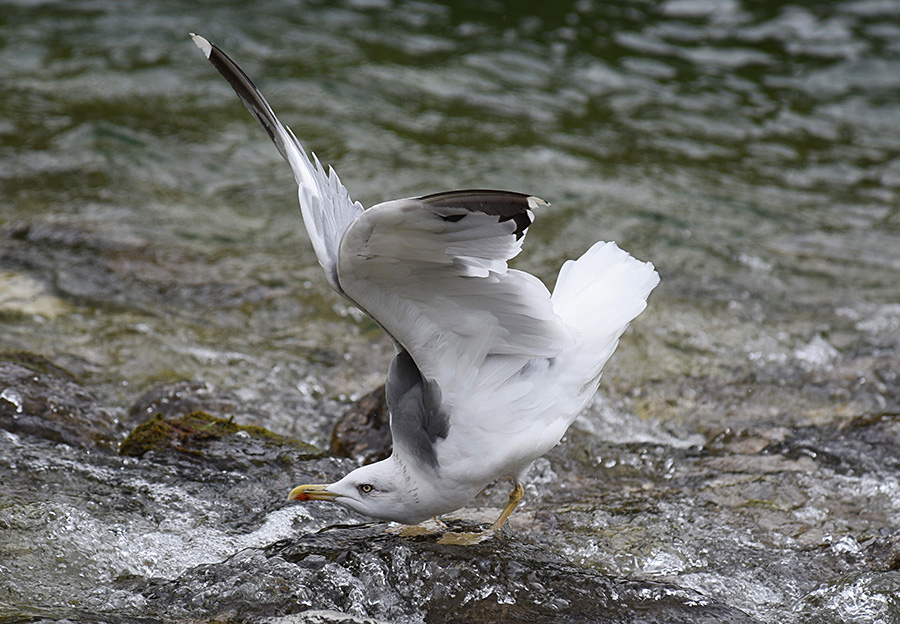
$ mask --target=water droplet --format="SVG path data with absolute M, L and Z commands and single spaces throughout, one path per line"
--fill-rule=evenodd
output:
M 17 390 L 7 387 L 0 394 L 0 399 L 4 400 L 14 405 L 16 414 L 21 414 L 23 411 L 23 403 L 21 395 Z

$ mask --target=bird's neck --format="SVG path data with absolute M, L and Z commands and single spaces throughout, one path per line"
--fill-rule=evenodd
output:
M 395 454 L 383 461 L 389 464 L 397 483 L 402 485 L 408 493 L 406 503 L 411 513 L 410 523 L 417 523 L 462 507 L 480 491 L 482 487 L 475 487 L 467 483 L 460 483 L 442 478 L 439 467 L 435 469 L 428 467 L 417 469 Z

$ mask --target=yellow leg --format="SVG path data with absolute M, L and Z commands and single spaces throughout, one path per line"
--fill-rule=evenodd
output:
M 517 506 L 524 497 L 524 487 L 519 483 L 515 483 L 515 486 L 509 496 L 508 502 L 498 519 L 493 524 L 491 530 L 494 531 L 499 531 Z

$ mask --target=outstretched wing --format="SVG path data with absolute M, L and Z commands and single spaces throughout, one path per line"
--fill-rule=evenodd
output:
M 318 260 L 325 271 L 328 281 L 335 290 L 342 292 L 337 278 L 338 250 L 344 233 L 348 227 L 364 210 L 360 203 L 352 201 L 347 190 L 341 183 L 335 171 L 331 168 L 326 172 L 313 153 L 312 162 L 293 133 L 279 121 L 268 103 L 247 75 L 221 50 L 199 35 L 191 34 L 196 45 L 203 51 L 207 58 L 232 87 L 249 111 L 266 130 L 279 152 L 291 167 L 298 186 L 299 201 L 304 222 Z
M 353 201 L 331 167 L 327 173 L 313 154 L 311 161 L 292 132 L 277 119 L 269 104 L 242 70 L 218 48 L 196 34 L 192 39 L 232 87 L 249 111 L 266 130 L 295 175 L 304 222 L 319 261 L 332 287 L 371 315 L 394 339 L 400 350 L 389 372 L 387 392 L 392 414 L 392 431 L 396 448 L 415 457 L 424 465 L 437 466 L 434 444 L 447 436 L 453 425 L 453 407 L 462 393 L 473 388 L 489 388 L 534 358 L 553 358 L 572 343 L 572 334 L 554 310 L 547 288 L 534 276 L 507 268 L 507 261 L 520 251 L 522 241 L 533 219 L 533 208 L 547 203 L 525 194 L 486 190 L 455 191 L 382 203 L 367 210 Z
M 377 321 L 411 357 L 426 383 L 436 383 L 441 393 L 441 408 L 450 414 L 457 395 L 472 387 L 488 355 L 520 356 L 523 360 L 553 357 L 572 343 L 572 334 L 554 311 L 547 288 L 536 278 L 524 272 L 509 269 L 506 261 L 517 254 L 533 215 L 532 209 L 547 202 L 522 194 L 502 191 L 466 190 L 387 202 L 369 208 L 348 228 L 340 248 L 338 278 L 342 290 Z

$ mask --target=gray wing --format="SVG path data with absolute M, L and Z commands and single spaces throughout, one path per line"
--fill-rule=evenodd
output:
M 341 245 L 337 277 L 344 292 L 382 326 L 395 341 L 401 353 L 394 362 L 386 391 L 393 397 L 392 432 L 397 448 L 436 463 L 434 448 L 453 426 L 458 404 L 480 389 L 485 392 L 533 358 L 553 358 L 573 343 L 572 334 L 554 310 L 548 290 L 535 276 L 509 269 L 506 261 L 517 254 L 533 215 L 532 209 L 546 202 L 520 193 L 475 190 L 457 191 L 382 203 L 367 210 L 349 227 Z M 510 365 L 497 367 L 497 355 Z
M 433 469 L 438 469 L 438 462 L 434 447 L 436 442 L 447 437 L 450 426 L 449 415 L 442 409 L 440 389 L 436 382 L 424 379 L 412 358 L 405 350 L 401 350 L 392 361 L 388 372 L 385 389 L 387 402 L 391 417 L 390 423 L 393 443 L 399 452 L 416 460 L 414 465 L 427 466 Z
M 248 110 L 266 130 L 295 175 L 304 222 L 319 261 L 331 285 L 374 318 L 401 348 L 389 372 L 387 392 L 392 414 L 392 430 L 395 446 L 436 468 L 435 444 L 447 435 L 453 423 L 452 408 L 461 392 L 476 387 L 475 378 L 488 356 L 503 355 L 528 359 L 555 356 L 572 341 L 571 334 L 554 311 L 546 286 L 529 274 L 507 268 L 507 261 L 520 251 L 522 241 L 533 218 L 532 209 L 547 202 L 523 194 L 489 190 L 452 191 L 380 204 L 366 211 L 351 199 L 332 168 L 326 173 L 314 155 L 311 161 L 293 133 L 278 120 L 267 101 L 237 64 L 203 37 L 192 35 L 195 43 L 233 88 Z

